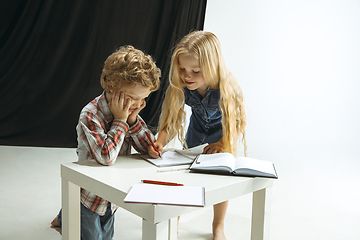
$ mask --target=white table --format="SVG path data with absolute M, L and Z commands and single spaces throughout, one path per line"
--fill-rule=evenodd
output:
M 140 183 L 142 179 L 149 179 L 182 183 L 186 186 L 201 186 L 205 187 L 205 205 L 210 206 L 240 196 L 253 192 L 253 198 L 251 234 L 251 240 L 259 240 L 268 239 L 270 210 L 270 199 L 269 192 L 274 180 L 267 178 L 251 178 L 189 173 L 190 171 L 186 170 L 167 172 L 157 172 L 158 168 L 135 155 L 119 157 L 113 166 L 101 166 L 94 161 L 74 162 L 61 165 L 62 189 L 62 239 L 71 240 L 80 239 L 80 187 L 84 188 L 135 214 L 143 219 L 142 234 L 142 240 L 173 240 L 177 239 L 177 216 L 194 211 L 196 211 L 203 208 L 192 207 L 143 204 L 134 204 L 124 203 L 123 200 L 130 189 L 135 183 Z

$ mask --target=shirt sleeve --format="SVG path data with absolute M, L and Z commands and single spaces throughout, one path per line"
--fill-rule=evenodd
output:
M 105 126 L 104 122 L 99 119 L 95 114 L 88 112 L 80 117 L 79 123 L 82 131 L 82 135 L 80 136 L 80 140 L 86 142 L 84 145 L 87 147 L 90 154 L 99 164 L 106 165 L 111 165 L 115 162 L 125 138 L 127 132 L 129 127 L 128 124 L 120 120 L 114 119 L 109 131 L 106 132 Z
M 154 142 L 155 137 L 154 136 L 148 128 L 146 124 L 141 118 L 142 117 L 137 116 L 137 119 L 135 124 L 129 128 L 128 132 L 132 139 L 132 145 L 138 153 L 147 154 L 148 152 L 147 148 L 151 143 L 147 136 L 146 137 L 145 131 L 147 131 Z

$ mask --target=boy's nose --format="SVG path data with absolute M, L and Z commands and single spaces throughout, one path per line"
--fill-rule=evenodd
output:
M 137 100 L 138 101 L 134 101 L 133 106 L 135 108 L 139 108 L 141 104 L 141 101 Z

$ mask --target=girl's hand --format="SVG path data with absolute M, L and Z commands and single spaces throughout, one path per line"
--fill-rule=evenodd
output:
M 114 117 L 114 119 L 118 119 L 123 121 L 126 122 L 128 118 L 129 114 L 129 110 L 131 103 L 131 99 L 125 99 L 124 93 L 120 93 L 120 91 L 118 91 L 112 96 L 111 100 L 108 105 L 109 105 L 110 110 Z
M 131 126 L 136 123 L 137 116 L 142 109 L 146 106 L 146 101 L 143 99 L 142 98 L 139 108 L 137 108 L 130 114 L 128 118 L 128 122 L 129 126 Z
M 153 158 L 159 158 L 159 156 L 160 158 L 159 153 L 161 154 L 163 150 L 163 145 L 161 143 L 157 142 L 154 143 L 154 144 L 156 147 L 158 151 L 158 152 L 154 149 L 152 145 L 150 144 L 147 149 L 148 149 L 148 151 L 149 155 Z
M 222 143 L 222 140 L 219 141 L 215 143 L 212 143 L 206 146 L 203 151 L 203 154 L 207 154 L 220 153 L 224 152 L 224 147 Z

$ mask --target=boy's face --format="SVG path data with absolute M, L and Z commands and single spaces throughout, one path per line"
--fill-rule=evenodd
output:
M 144 100 L 149 96 L 150 92 L 151 92 L 149 88 L 141 85 L 142 84 L 134 83 L 136 84 L 128 87 L 123 87 L 118 90 L 111 90 L 107 92 L 106 93 L 106 98 L 108 102 L 110 102 L 113 96 L 116 91 L 119 91 L 123 93 L 125 98 L 124 105 L 125 106 L 128 99 L 131 101 L 129 112 L 129 115 L 135 110 L 139 108 Z

